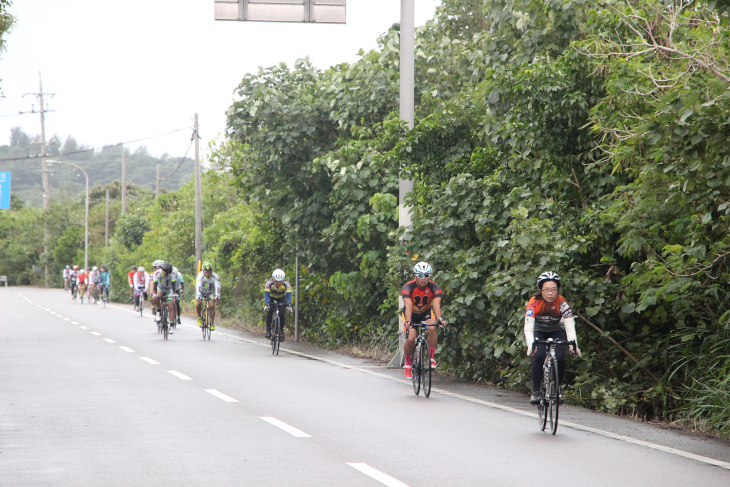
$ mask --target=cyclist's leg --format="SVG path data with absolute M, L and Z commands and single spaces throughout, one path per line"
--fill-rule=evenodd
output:
M 271 333 L 271 326 L 272 318 L 276 304 L 272 299 L 269 303 L 269 309 L 266 314 L 266 338 L 270 337 Z
M 559 380 L 562 385 L 566 367 L 566 345 L 560 345 L 556 347 L 556 358 L 558 362 Z M 560 330 L 552 333 L 552 338 L 563 340 L 567 340 L 567 335 L 565 330 Z
M 216 310 L 216 304 L 215 300 L 211 300 L 209 303 L 209 311 L 210 323 L 213 324 L 215 318 Z
M 536 350 L 533 354 L 533 358 L 531 372 L 533 394 L 540 394 L 540 386 L 543 379 L 543 366 L 547 352 L 546 345 L 540 344 L 536 346 Z M 551 332 L 534 331 L 534 338 L 537 340 L 545 340 L 551 337 Z
M 285 301 L 278 304 L 279 308 L 280 320 L 280 342 L 285 342 L 285 333 L 286 315 L 287 305 Z

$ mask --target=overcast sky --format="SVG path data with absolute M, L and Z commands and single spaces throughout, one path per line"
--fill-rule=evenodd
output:
M 39 107 L 34 97 L 23 97 L 24 93 L 39 91 L 38 73 L 42 71 L 43 91 L 57 94 L 49 101 L 50 112 L 46 119 L 46 137 L 58 134 L 63 141 L 71 134 L 81 143 L 95 147 L 138 139 L 192 126 L 193 114 L 198 113 L 203 147 L 225 129 L 225 112 L 231 104 L 234 90 L 246 73 L 282 62 L 289 64 L 308 55 L 318 69 L 357 59 L 357 50 L 375 48 L 378 35 L 400 20 L 400 0 L 347 0 L 347 25 L 235 22 L 213 21 L 213 0 L 127 0 L 120 2 L 97 0 L 15 0 L 10 12 L 17 18 L 17 26 L 7 37 L 7 49 L 0 59 L 0 88 L 5 95 L 0 101 L 0 144 L 8 144 L 11 127 L 21 126 L 29 134 L 40 134 L 39 114 L 18 115 L 18 111 Z M 131 150 L 145 144 L 154 155 L 182 156 L 191 141 L 188 130 L 130 145 Z M 440 0 L 416 0 L 416 25 L 422 25 L 432 17 Z

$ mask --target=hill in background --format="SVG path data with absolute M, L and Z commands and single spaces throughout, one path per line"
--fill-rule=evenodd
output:
M 13 128 L 11 132 L 11 143 L 0 147 L 0 171 L 8 171 L 12 173 L 12 193 L 30 206 L 42 206 L 42 187 L 41 158 L 35 158 L 12 161 L 2 161 L 2 159 L 21 158 L 38 155 L 41 151 L 38 141 L 26 134 L 19 128 Z M 107 146 L 97 151 L 80 144 L 70 135 L 63 144 L 55 135 L 47 143 L 47 154 L 58 160 L 74 163 L 86 170 L 89 175 L 90 186 L 103 185 L 122 178 L 122 146 Z M 155 190 L 157 165 L 161 164 L 161 191 L 174 191 L 189 181 L 194 169 L 194 159 L 187 157 L 175 157 L 165 154 L 158 158 L 151 155 L 146 147 L 142 146 L 133 152 L 127 151 L 127 181 L 145 189 Z M 84 191 L 85 181 L 83 174 L 69 166 L 56 165 L 51 167 L 50 183 L 52 200 L 73 197 Z M 84 150 L 90 151 L 77 153 Z

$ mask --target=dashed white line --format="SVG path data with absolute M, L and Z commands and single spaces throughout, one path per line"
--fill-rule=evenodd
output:
M 101 333 L 92 331 L 91 334 L 97 336 L 101 336 Z
M 71 321 L 70 318 L 62 318 L 66 321 Z
M 400 481 L 363 463 L 346 463 L 350 466 L 388 487 L 408 487 L 407 485 Z
M 300 430 L 272 417 L 261 417 L 259 418 L 274 426 L 281 429 L 295 437 L 310 437 L 312 436 L 305 433 Z
M 148 357 L 140 357 L 140 359 L 150 364 L 156 365 L 154 364 L 158 364 L 160 363 Z
M 71 321 L 71 324 L 78 325 L 79 325 L 79 323 L 75 321 Z
M 85 330 L 89 330 L 89 328 L 85 326 L 79 326 L 80 329 Z
M 124 346 L 119 346 L 119 348 L 126 352 L 132 353 L 136 352 L 134 350 L 128 347 Z
M 109 338 L 104 338 L 103 340 L 109 343 L 118 343 L 114 340 Z
M 182 380 L 191 380 L 193 379 L 177 371 L 167 371 L 174 376 L 175 376 Z
M 225 401 L 230 403 L 239 402 L 239 401 L 216 390 L 212 389 L 203 389 L 207 392 Z

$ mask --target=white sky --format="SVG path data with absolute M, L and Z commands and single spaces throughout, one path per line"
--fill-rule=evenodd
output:
M 400 0 L 347 0 L 347 25 L 237 22 L 213 21 L 213 0 L 126 0 L 122 2 L 103 0 L 15 0 L 10 12 L 17 18 L 17 26 L 7 37 L 6 51 L 0 59 L 0 88 L 6 97 L 0 100 L 0 145 L 9 144 L 10 128 L 19 126 L 32 135 L 41 133 L 39 114 L 18 115 L 19 111 L 38 107 L 35 97 L 23 97 L 24 93 L 39 91 L 38 72 L 42 72 L 44 92 L 57 93 L 50 101 L 49 108 L 56 111 L 46 115 L 46 138 L 58 133 L 62 141 L 71 134 L 81 143 L 99 148 L 103 145 L 129 141 L 192 126 L 193 114 L 198 112 L 202 141 L 201 150 L 225 128 L 225 112 L 231 104 L 233 91 L 246 73 L 282 62 L 291 66 L 296 59 L 309 55 L 315 65 L 321 69 L 342 62 L 356 61 L 358 49 L 374 49 L 378 36 L 400 19 Z M 145 144 L 154 155 L 168 154 L 180 157 L 189 146 L 190 132 L 186 131 L 130 145 L 130 150 Z M 432 17 L 440 0 L 416 0 L 416 25 L 420 26 Z

